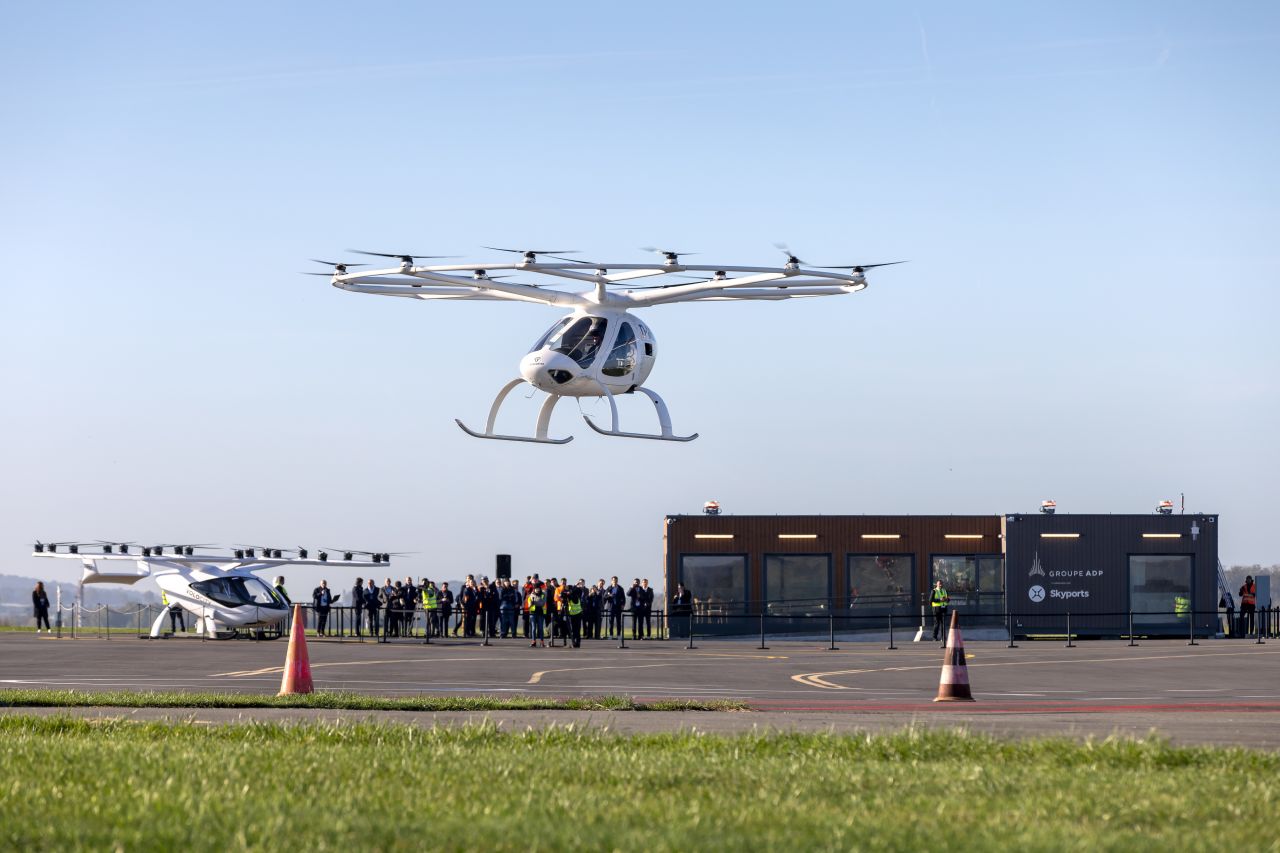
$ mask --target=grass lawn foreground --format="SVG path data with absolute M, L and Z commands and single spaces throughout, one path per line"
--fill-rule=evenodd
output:
M 727 737 L 686 733 L 631 736 L 561 727 L 512 733 L 487 726 L 430 729 L 400 724 L 244 724 L 213 726 L 13 715 L 0 718 L 0 849 L 396 849 L 851 850 L 1136 850 L 1277 849 L 1270 818 L 1276 807 L 1280 755 L 1239 749 L 1176 748 L 1157 741 L 1110 740 L 1080 744 L 1063 741 L 1003 742 L 982 736 L 912 730 L 885 737 L 763 733 Z

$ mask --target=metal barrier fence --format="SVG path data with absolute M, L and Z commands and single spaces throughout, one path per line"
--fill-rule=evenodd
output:
M 779 613 L 762 606 L 755 615 L 712 612 L 694 607 L 669 613 L 656 609 L 648 613 L 630 610 L 583 617 L 580 622 L 582 639 L 613 639 L 624 647 L 627 640 L 683 638 L 692 649 L 695 638 L 759 636 L 760 648 L 766 648 L 767 636 L 827 635 L 828 647 L 835 650 L 837 636 L 852 637 L 886 633 L 891 650 L 904 632 L 932 634 L 934 620 L 931 614 L 879 614 L 837 613 L 829 607 L 824 614 Z M 1074 616 L 1070 611 L 1005 612 L 1000 620 L 981 619 L 976 622 L 1003 631 L 1011 648 L 1018 639 L 1062 639 L 1070 646 L 1080 639 L 1109 636 L 1128 640 L 1185 638 L 1190 646 L 1210 637 L 1247 638 L 1259 643 L 1280 636 L 1280 606 L 1243 614 L 1221 611 L 1117 611 Z M 325 614 L 310 605 L 300 605 L 306 630 L 338 641 L 377 642 L 480 640 L 485 646 L 493 639 L 531 639 L 532 625 L 524 612 L 467 611 L 431 612 L 418 609 L 366 609 L 333 606 Z M 290 636 L 291 613 L 274 624 L 227 630 L 212 638 L 204 633 L 201 615 L 156 604 L 116 608 L 103 604 L 91 608 L 75 604 L 54 609 L 54 631 L 58 637 L 111 639 L 116 636 L 148 637 L 159 615 L 169 615 L 159 635 L 199 635 L 203 640 L 240 637 L 263 641 Z M 548 616 L 545 631 L 547 641 L 568 640 L 570 620 Z M 962 607 L 955 607 L 965 628 L 973 627 Z M 1121 628 L 1098 630 L 1101 619 Z M 255 612 L 255 621 L 279 612 Z

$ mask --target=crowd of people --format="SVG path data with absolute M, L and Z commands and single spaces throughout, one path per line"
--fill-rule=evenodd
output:
M 628 589 L 615 577 L 588 585 L 584 579 L 542 579 L 535 573 L 523 582 L 468 575 L 455 592 L 447 581 L 437 584 L 429 578 L 396 580 L 387 577 L 380 586 L 374 579 L 356 578 L 344 606 L 351 607 L 354 634 L 378 637 L 455 637 L 526 638 L 534 648 L 559 639 L 578 647 L 583 639 L 617 639 L 623 635 L 625 614 L 631 613 L 630 639 L 645 640 L 656 635 L 653 620 L 655 593 L 647 579 L 636 578 Z M 324 580 L 311 593 L 316 632 L 321 635 L 331 634 L 330 614 L 343 596 L 332 591 Z M 276 579 L 275 590 L 288 602 L 282 577 Z M 683 601 L 678 590 L 674 600 L 677 607 Z

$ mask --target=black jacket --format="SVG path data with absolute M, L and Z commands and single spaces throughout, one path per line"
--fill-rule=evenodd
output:
M 351 597 L 352 607 L 358 610 L 363 608 L 365 603 L 365 588 L 359 585 L 354 585 L 351 591 Z
M 34 590 L 32 594 L 33 600 L 34 616 L 42 616 L 47 615 L 50 605 L 47 593 L 42 591 L 38 592 Z
M 334 595 L 331 589 L 327 588 L 317 587 L 313 591 L 313 605 L 318 611 L 327 612 L 332 604 L 341 596 Z
M 630 600 L 630 606 L 632 610 L 639 610 L 643 609 L 644 603 L 644 594 L 642 588 L 638 585 L 634 585 L 625 593 Z

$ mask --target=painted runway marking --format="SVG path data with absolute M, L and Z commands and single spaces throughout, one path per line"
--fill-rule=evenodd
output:
M 1039 666 L 1070 664 L 1109 663 L 1140 663 L 1151 660 L 1253 655 L 1278 653 L 1270 651 L 1245 651 L 1241 652 L 1212 652 L 1184 653 L 1165 655 L 1146 655 L 1122 658 L 1110 658 L 1019 661 L 1009 661 L 971 664 L 970 668 L 984 667 Z M 907 671 L 939 668 L 937 663 L 917 666 L 856 669 L 799 674 L 791 676 L 791 680 L 810 687 L 832 690 L 847 690 L 851 688 L 825 681 L 827 676 L 856 675 L 874 672 Z
M 627 665 L 611 666 L 589 667 L 572 667 L 544 670 L 533 673 L 526 684 L 539 684 L 543 676 L 550 673 L 561 672 L 572 672 L 592 670 L 611 669 L 632 669 L 662 667 L 666 667 L 676 665 L 671 663 L 662 663 L 658 664 Z

